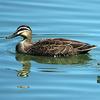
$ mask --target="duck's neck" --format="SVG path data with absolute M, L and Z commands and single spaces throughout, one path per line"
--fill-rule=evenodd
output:
M 16 51 L 22 53 L 27 53 L 28 49 L 30 49 L 30 48 L 32 45 L 32 39 L 30 38 L 26 39 L 24 39 L 19 43 L 18 44 L 16 47 Z
M 20 42 L 27 43 L 32 43 L 32 38 L 27 38 L 25 39 L 24 39 Z

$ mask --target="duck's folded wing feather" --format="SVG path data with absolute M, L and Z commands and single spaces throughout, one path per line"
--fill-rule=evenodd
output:
M 56 56 L 57 55 L 66 56 L 69 55 L 67 56 L 75 54 L 76 52 L 75 48 L 74 50 L 73 47 L 70 45 L 48 45 L 50 46 L 46 45 L 42 45 L 44 46 L 33 46 L 32 50 L 34 54 L 38 55 L 36 54 L 41 55 L 45 55 Z
M 31 49 L 31 50 L 28 51 L 31 52 L 35 54 L 44 55 L 52 55 L 50 56 L 59 55 L 71 55 L 79 53 L 84 53 L 89 51 L 96 46 L 85 43 L 73 40 L 70 40 L 59 38 L 55 39 L 48 39 L 39 41 L 35 43 Z
M 36 42 L 35 45 L 42 45 L 40 46 L 45 45 L 52 45 L 52 44 L 57 46 L 58 45 L 70 45 L 74 47 L 72 48 L 83 48 L 84 46 L 84 48 L 88 46 L 90 46 L 90 44 L 78 41 L 65 39 L 61 38 L 56 38 L 54 39 L 47 39 Z

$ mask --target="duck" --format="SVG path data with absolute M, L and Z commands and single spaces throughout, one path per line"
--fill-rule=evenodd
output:
M 22 25 L 18 27 L 14 33 L 8 36 L 6 36 L 6 39 L 10 39 L 20 36 L 22 37 L 22 39 L 16 46 L 16 52 L 30 55 L 43 56 L 51 56 L 55 57 L 64 56 L 68 56 L 81 54 L 85 54 L 89 52 L 91 50 L 97 47 L 95 45 L 91 45 L 87 43 L 74 40 L 67 39 L 61 38 L 55 38 L 43 39 L 36 42 L 33 42 L 32 39 L 32 29 L 27 25 Z

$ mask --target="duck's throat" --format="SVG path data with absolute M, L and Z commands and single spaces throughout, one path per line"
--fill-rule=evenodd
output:
M 26 39 L 17 44 L 16 49 L 17 52 L 22 53 L 28 53 L 28 52 L 32 46 L 32 41 L 28 39 Z

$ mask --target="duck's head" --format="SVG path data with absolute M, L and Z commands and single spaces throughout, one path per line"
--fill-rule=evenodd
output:
M 11 35 L 6 37 L 6 39 L 11 39 L 16 37 L 19 36 L 23 37 L 23 39 L 31 39 L 32 37 L 32 31 L 30 27 L 26 25 L 23 25 L 19 26 L 15 32 Z

